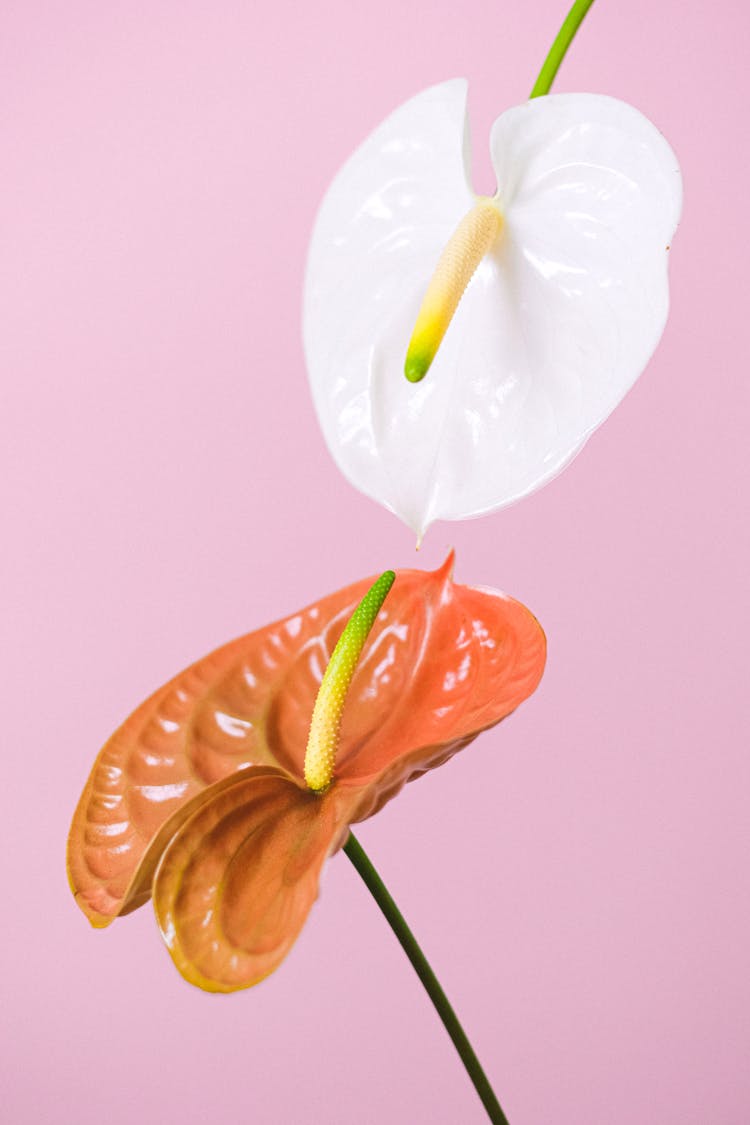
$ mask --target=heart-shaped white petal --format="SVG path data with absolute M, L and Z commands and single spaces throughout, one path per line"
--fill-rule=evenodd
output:
M 363 144 L 336 177 L 320 208 L 309 254 L 305 292 L 304 335 L 313 395 L 326 440 L 342 472 L 361 490 L 388 506 L 420 535 L 431 521 L 469 517 L 503 506 L 537 488 L 559 471 L 615 406 L 642 371 L 659 339 L 668 313 L 667 252 L 679 215 L 682 185 L 675 155 L 655 128 L 637 110 L 612 98 L 585 94 L 546 96 L 508 111 L 495 122 L 490 143 L 504 225 L 502 235 L 472 278 L 426 379 L 413 385 L 403 375 L 404 358 L 423 295 L 444 245 L 475 199 L 467 175 L 466 82 L 454 81 L 427 90 L 398 109 Z

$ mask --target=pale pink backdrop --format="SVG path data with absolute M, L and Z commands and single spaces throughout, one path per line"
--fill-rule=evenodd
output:
M 282 969 L 256 990 L 228 997 L 206 996 L 182 982 L 164 951 L 149 907 L 99 933 L 87 926 L 67 890 L 62 856 L 69 819 L 97 748 L 128 711 L 158 684 L 212 647 L 384 566 L 437 565 L 455 544 L 458 580 L 500 586 L 528 603 L 548 631 L 550 662 L 539 694 L 457 760 L 409 789 L 360 833 L 455 1001 L 513 1125 L 742 1125 L 750 1120 L 747 681 L 748 217 L 747 6 L 598 0 L 560 74 L 557 90 L 595 90 L 633 101 L 669 136 L 685 171 L 685 215 L 672 254 L 673 310 L 662 345 L 639 385 L 564 476 L 517 507 L 479 521 L 433 527 L 418 557 L 409 531 L 340 478 L 319 435 L 307 389 L 299 330 L 305 244 L 326 183 L 363 135 L 403 99 L 445 77 L 468 76 L 478 188 L 491 188 L 485 140 L 495 114 L 525 98 L 564 12 L 564 1 L 237 3 L 4 0 L 0 14 L 0 296 L 3 454 L 2 777 L 3 890 L 0 1116 L 12 1123 L 326 1123 L 481 1123 L 485 1116 L 415 977 L 345 857 L 332 861 L 308 927 Z

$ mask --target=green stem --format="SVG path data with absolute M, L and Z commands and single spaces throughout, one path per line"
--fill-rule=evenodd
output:
M 578 29 L 594 0 L 575 0 L 547 56 L 531 93 L 530 97 L 534 98 L 548 93 L 556 76 L 557 72 Z
M 351 832 L 343 849 L 365 883 L 395 934 L 426 990 L 456 1049 L 493 1125 L 509 1125 L 507 1120 L 471 1045 L 453 1009 L 419 945 L 379 875 L 354 835 Z

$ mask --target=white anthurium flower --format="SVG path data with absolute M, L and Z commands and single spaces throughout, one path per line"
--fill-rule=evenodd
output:
M 675 154 L 653 125 L 629 104 L 591 93 L 543 96 L 503 113 L 492 127 L 490 147 L 499 190 L 492 199 L 477 198 L 470 185 L 465 80 L 455 80 L 427 90 L 400 107 L 362 144 L 336 177 L 319 210 L 310 249 L 305 287 L 304 338 L 314 400 L 327 443 L 340 469 L 357 488 L 386 505 L 421 536 L 431 521 L 475 516 L 511 503 L 547 482 L 569 461 L 635 382 L 659 341 L 668 311 L 667 257 L 681 206 L 681 178 Z

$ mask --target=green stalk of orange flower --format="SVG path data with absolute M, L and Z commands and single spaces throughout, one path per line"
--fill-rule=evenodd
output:
M 344 851 L 365 883 L 401 945 L 434 1006 L 493 1125 L 508 1125 L 507 1119 L 499 1103 L 494 1091 L 462 1026 L 440 983 L 412 932 L 388 890 L 358 840 L 350 832 Z

